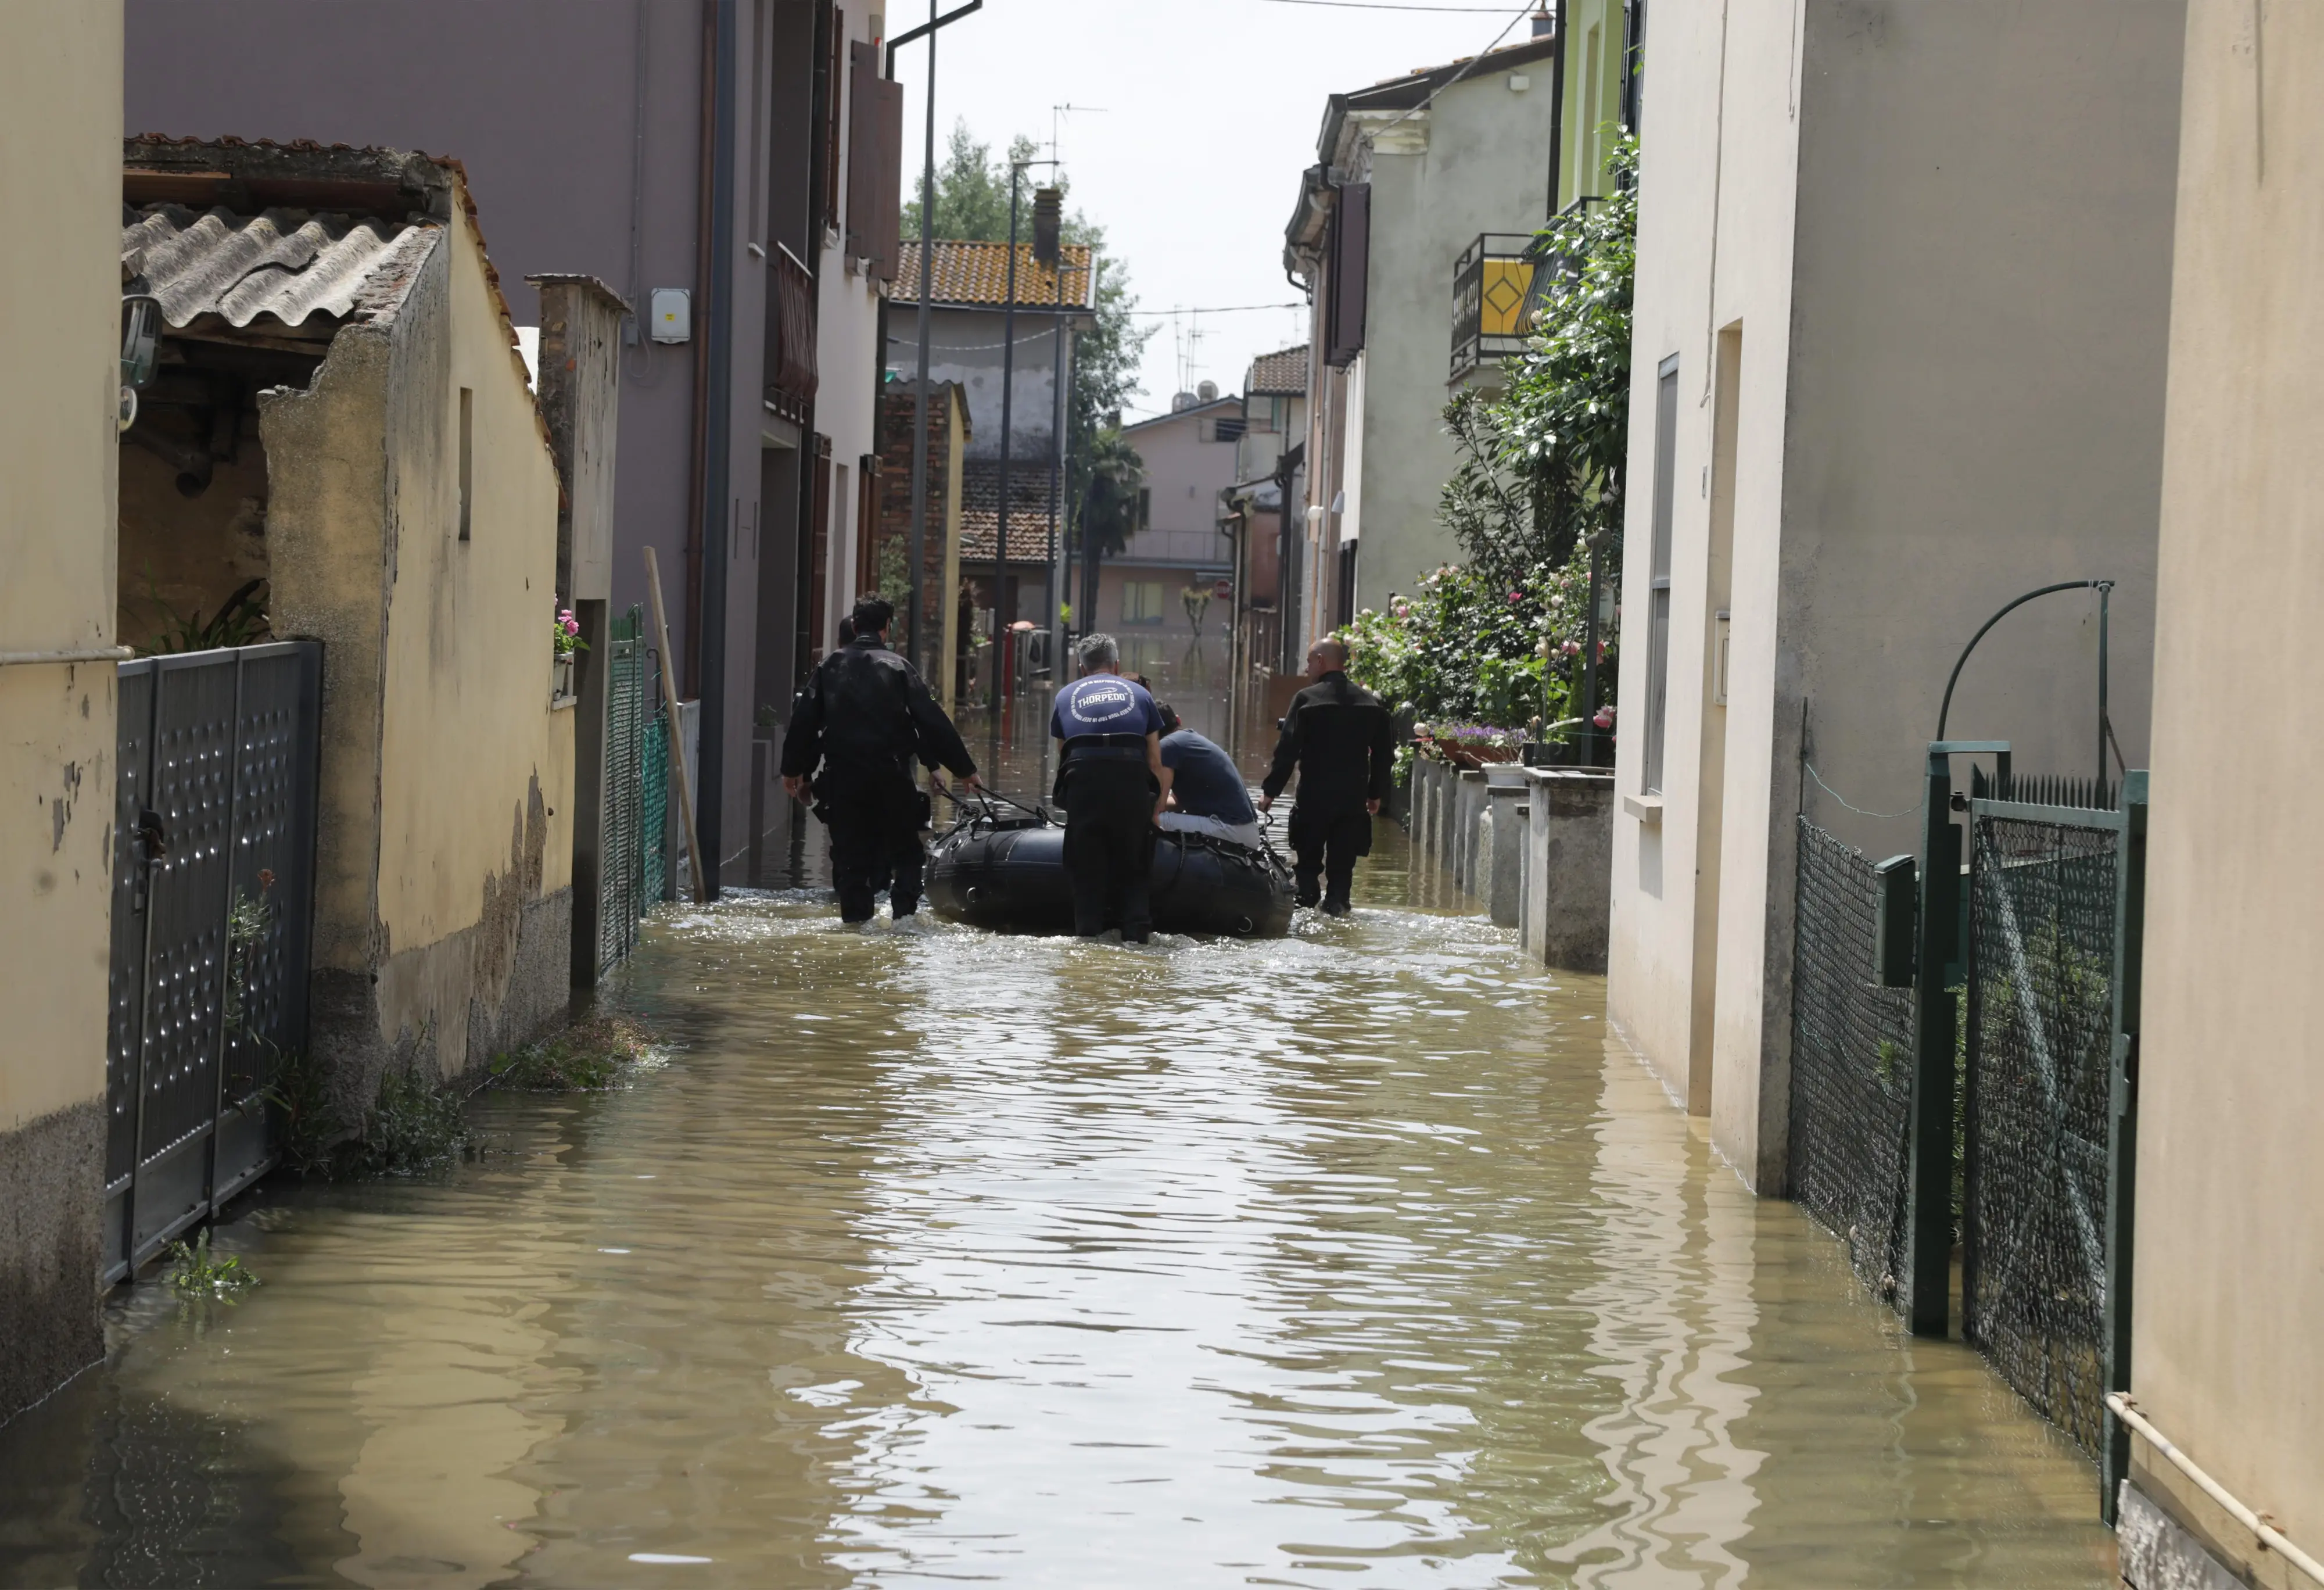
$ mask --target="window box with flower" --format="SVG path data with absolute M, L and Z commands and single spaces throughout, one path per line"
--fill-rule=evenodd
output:
M 582 640 L 577 618 L 570 609 L 559 608 L 553 622 L 551 697 L 552 704 L 572 701 L 577 698 L 576 662 L 578 655 L 588 649 L 586 642 Z

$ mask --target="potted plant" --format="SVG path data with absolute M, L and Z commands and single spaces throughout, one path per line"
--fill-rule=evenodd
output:
M 580 636 L 580 624 L 570 608 L 558 610 L 553 627 L 552 700 L 567 699 L 576 694 L 575 682 L 576 657 L 588 647 Z

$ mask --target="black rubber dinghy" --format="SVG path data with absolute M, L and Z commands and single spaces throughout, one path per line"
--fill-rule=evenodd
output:
M 1070 882 L 1063 860 L 1064 828 L 1042 817 L 964 816 L 935 844 L 926 887 L 929 901 L 939 917 L 981 928 L 1047 934 L 1071 934 L 1074 928 Z M 1164 831 L 1157 835 L 1150 884 L 1152 928 L 1173 934 L 1247 938 L 1281 938 L 1291 927 L 1296 899 L 1288 871 L 1274 855 L 1200 835 Z

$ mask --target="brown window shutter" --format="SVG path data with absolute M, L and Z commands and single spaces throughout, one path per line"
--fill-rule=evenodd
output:
M 881 282 L 892 283 L 896 279 L 899 256 L 899 245 L 904 94 L 901 83 L 881 79 L 875 81 L 875 137 L 872 155 L 873 169 L 871 175 L 875 190 L 872 229 L 869 240 L 872 252 L 873 273 Z
M 849 101 L 847 113 L 845 254 L 852 259 L 865 258 L 875 250 L 877 235 L 879 93 L 878 52 L 873 46 L 858 42 L 850 43 Z
M 1330 233 L 1327 279 L 1328 310 L 1327 362 L 1334 367 L 1345 367 L 1364 348 L 1368 275 L 1370 189 L 1369 183 L 1340 184 Z
M 829 33 L 822 64 L 821 103 L 822 108 L 823 220 L 828 226 L 840 220 L 840 174 L 843 146 L 841 112 L 844 93 L 844 42 L 845 12 L 835 7 L 828 14 Z M 820 240 L 809 239 L 817 247 Z

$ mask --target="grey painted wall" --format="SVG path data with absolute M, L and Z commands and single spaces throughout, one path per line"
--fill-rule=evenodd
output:
M 1459 554 L 1435 517 L 1439 496 L 1454 467 L 1455 452 L 1440 420 L 1447 398 L 1454 266 L 1461 254 L 1480 232 L 1529 232 L 1544 221 L 1554 108 L 1548 62 L 1536 61 L 1511 71 L 1483 72 L 1445 89 L 1424 115 L 1382 133 L 1371 162 L 1372 190 L 1362 426 L 1358 585 L 1361 602 L 1376 605 L 1391 589 L 1410 589 L 1417 574 Z M 1397 153 L 1414 143 L 1425 126 L 1425 151 Z M 1513 74 L 1529 80 L 1523 93 L 1509 88 Z
M 931 380 L 959 383 L 966 392 L 972 434 L 966 451 L 971 459 L 998 459 L 1001 450 L 1005 316 L 1002 310 L 936 308 L 930 314 Z M 1056 423 L 1056 318 L 1019 307 L 1013 327 L 1014 355 L 1010 363 L 1011 457 L 1016 459 L 1045 460 L 1054 456 Z M 908 380 L 917 376 L 917 304 L 898 300 L 890 312 L 888 370 Z M 1064 341 L 1070 379 L 1073 336 L 1069 328 Z
M 678 656 L 688 658 L 687 561 L 696 369 L 708 310 L 696 284 L 703 45 L 702 11 L 694 5 L 604 0 L 398 0 L 394 5 L 318 5 L 309 0 L 127 0 L 126 131 L 395 146 L 461 160 L 514 323 L 537 324 L 540 310 L 527 274 L 580 272 L 599 277 L 639 307 L 656 286 L 696 291 L 696 340 L 685 345 L 632 344 L 623 353 L 612 601 L 616 612 L 646 599 L 641 548 L 657 549 Z M 767 637 L 779 655 L 762 670 L 758 655 L 762 601 L 788 590 L 796 546 L 795 503 L 760 501 L 763 480 L 796 481 L 796 472 L 761 468 L 767 267 L 746 245 L 782 240 L 809 261 L 806 145 L 813 0 L 743 0 L 739 8 L 731 431 L 724 851 L 739 854 L 748 823 L 751 720 L 761 698 L 788 706 L 791 642 L 788 633 Z M 762 558 L 780 566 L 772 580 L 761 579 Z

